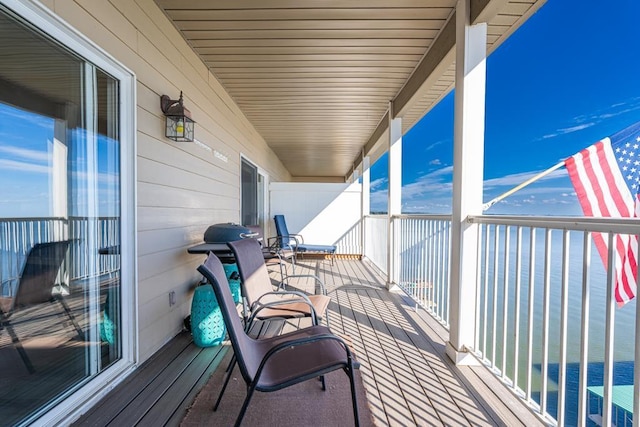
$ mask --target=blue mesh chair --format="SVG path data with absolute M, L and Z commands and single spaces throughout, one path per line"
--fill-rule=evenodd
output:
M 277 234 L 276 243 L 280 248 L 293 250 L 295 254 L 308 252 L 330 254 L 332 263 L 335 257 L 336 249 L 336 245 L 321 245 L 305 243 L 303 237 L 299 234 L 293 234 L 289 233 L 286 223 L 284 215 L 279 214 L 274 216 L 274 220 Z

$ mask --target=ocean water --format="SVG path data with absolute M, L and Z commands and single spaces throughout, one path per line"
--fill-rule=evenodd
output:
M 8 251 L 0 249 L 0 296 L 5 297 L 13 295 L 17 284 L 20 273 L 20 269 L 24 262 L 25 256 L 24 254 L 18 254 L 12 251 Z
M 548 299 L 547 384 L 547 408 L 549 414 L 555 417 L 557 413 L 557 395 L 560 364 L 564 245 L 562 229 L 553 231 L 548 239 L 541 229 L 535 233 L 533 263 L 531 259 L 531 231 L 523 229 L 521 240 L 520 275 L 518 284 L 516 280 L 516 228 L 511 228 L 507 239 L 505 227 L 500 227 L 496 246 L 495 227 L 491 226 L 488 232 L 489 248 L 487 252 L 483 243 L 481 258 L 481 284 L 478 297 L 480 318 L 478 326 L 479 340 L 477 347 L 499 370 L 503 369 L 508 377 L 517 381 L 518 387 L 525 391 L 529 385 L 533 400 L 540 402 L 544 340 L 543 327 L 545 299 Z M 588 245 L 590 252 L 586 258 L 582 232 L 569 232 L 567 242 L 566 269 L 567 279 L 566 384 L 567 396 L 565 404 L 566 425 L 576 425 L 578 412 L 579 370 L 582 325 L 588 322 L 588 349 L 587 386 L 603 385 L 605 350 L 606 291 L 606 273 L 601 259 L 593 244 Z M 614 385 L 633 385 L 634 366 L 636 302 L 634 300 L 623 307 L 614 309 L 615 322 L 614 335 Z M 413 284 L 429 278 L 441 277 L 441 264 L 447 264 L 447 258 L 429 253 L 429 243 L 417 242 L 401 252 L 402 267 L 401 272 L 402 281 L 410 288 Z M 436 309 L 448 315 L 442 301 L 447 299 L 448 289 L 437 281 L 433 285 L 440 290 L 431 292 L 428 298 L 438 298 Z M 533 321 L 531 353 L 529 358 L 528 327 L 529 315 Z M 589 297 L 588 313 L 582 313 L 582 300 L 587 293 Z M 587 275 L 589 285 L 583 286 L 583 271 L 585 264 L 589 266 Z M 597 402 L 592 399 L 589 406 L 592 412 L 598 410 Z M 546 246 L 549 247 L 547 268 L 545 269 Z M 527 373 L 531 370 L 531 383 L 527 385 Z M 438 256 L 439 263 L 431 263 L 432 256 Z M 516 306 L 519 307 L 519 322 L 516 322 Z M 516 305 L 516 289 L 521 293 Z M 516 340 L 516 326 L 519 332 Z M 518 350 L 517 362 L 514 356 Z
M 582 326 L 588 321 L 588 347 L 587 386 L 604 385 L 605 334 L 607 278 L 603 263 L 592 242 L 585 252 L 583 232 L 570 232 L 566 241 L 567 255 L 562 230 L 553 231 L 548 239 L 542 231 L 535 234 L 534 262 L 530 257 L 531 234 L 523 231 L 520 282 L 520 302 L 516 305 L 516 245 L 515 232 L 506 239 L 502 228 L 498 250 L 494 248 L 482 257 L 487 260 L 489 268 L 483 271 L 483 286 L 481 290 L 481 308 L 483 315 L 481 340 L 498 367 L 504 366 L 508 376 L 513 379 L 515 371 L 514 353 L 517 346 L 519 352 L 517 382 L 522 389 L 526 389 L 526 373 L 530 365 L 532 374 L 531 388 L 533 400 L 540 401 L 544 339 L 543 330 L 545 299 L 548 299 L 547 383 L 547 405 L 549 414 L 555 417 L 557 413 L 557 393 L 560 365 L 563 277 L 566 271 L 567 322 L 566 337 L 567 366 L 565 411 L 568 426 L 577 423 L 579 370 Z M 614 385 L 633 385 L 634 365 L 636 300 L 614 310 L 615 321 L 614 336 Z M 531 359 L 528 358 L 528 320 L 531 313 L 533 320 Z M 515 305 L 520 307 L 519 337 L 516 342 Z M 581 312 L 584 295 L 589 295 L 588 312 Z M 533 310 L 529 313 L 530 291 L 533 287 Z M 590 401 L 590 411 L 597 411 L 597 402 Z M 506 293 L 507 323 L 503 320 Z M 495 317 L 495 348 L 492 331 Z M 566 268 L 563 272 L 563 259 L 567 259 Z M 494 241 L 494 230 L 490 234 L 490 241 Z M 588 284 L 584 284 L 583 277 L 588 278 Z M 504 250 L 508 241 L 510 250 Z M 545 256 L 549 263 L 545 269 Z M 546 246 L 550 250 L 546 256 Z M 583 270 L 588 264 L 588 272 Z M 505 270 L 508 278 L 505 282 Z
M 579 374 L 580 368 L 579 363 L 568 363 L 566 367 L 567 377 L 566 383 L 567 391 L 565 406 L 566 426 L 577 426 L 578 416 Z M 614 368 L 613 381 L 615 385 L 633 385 L 634 361 L 621 361 L 614 363 Z M 601 386 L 604 382 L 604 363 L 600 362 L 589 362 L 587 369 L 588 387 L 593 386 Z M 549 408 L 549 414 L 556 417 L 558 404 L 558 394 L 557 389 L 548 391 L 547 396 Z M 589 413 L 599 413 L 599 405 L 598 398 L 594 395 L 588 395 L 588 404 L 587 408 Z M 557 384 L 559 376 L 559 364 L 555 363 L 549 365 L 548 377 L 553 383 Z M 621 410 L 618 414 L 618 421 L 614 420 L 614 424 L 618 426 L 624 426 L 624 415 Z M 538 391 L 531 394 L 536 402 L 540 403 L 540 392 Z M 589 421 L 588 425 L 593 426 L 598 425 L 593 422 Z M 628 426 L 628 420 L 633 418 L 630 415 L 627 419 Z

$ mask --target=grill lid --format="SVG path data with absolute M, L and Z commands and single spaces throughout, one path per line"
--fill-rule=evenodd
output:
M 228 243 L 227 242 L 239 240 L 246 237 L 252 237 L 256 233 L 252 233 L 250 229 L 241 225 L 232 223 L 222 223 L 218 224 L 215 224 L 208 227 L 204 234 L 204 242 L 207 243 Z

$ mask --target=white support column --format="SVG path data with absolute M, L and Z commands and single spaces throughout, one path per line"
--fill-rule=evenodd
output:
M 456 62 L 454 140 L 454 155 L 451 268 L 450 285 L 450 340 L 447 344 L 447 354 L 456 364 L 469 364 L 476 363 L 475 358 L 466 352 L 466 347 L 473 347 L 475 343 L 475 312 L 477 292 L 476 277 L 478 224 L 468 224 L 466 220 L 469 215 L 477 215 L 482 213 L 485 104 L 487 24 L 482 23 L 471 26 L 469 20 L 470 0 L 458 0 L 456 12 Z
M 366 255 L 366 221 L 365 217 L 370 215 L 370 157 L 363 155 L 362 162 L 362 175 L 361 198 L 361 249 L 362 255 Z
M 67 196 L 68 184 L 68 148 L 66 144 L 66 122 L 62 120 L 56 119 L 54 125 L 54 138 L 51 145 L 52 157 L 52 168 L 50 193 L 52 196 L 52 217 L 68 218 L 68 205 L 69 201 Z M 54 236 L 61 239 L 67 238 L 66 236 Z
M 365 156 L 362 160 L 362 216 L 370 215 L 370 156 Z
M 352 174 L 351 177 L 351 183 L 354 183 L 358 182 L 359 178 L 359 171 L 358 169 L 354 169 Z
M 389 115 L 389 121 L 388 174 L 388 231 L 387 254 L 387 265 L 388 275 L 387 286 L 389 287 L 397 278 L 397 265 L 398 255 L 394 244 L 396 237 L 394 233 L 392 221 L 392 216 L 401 214 L 402 158 L 402 119 L 393 117 L 394 113 L 390 102 Z

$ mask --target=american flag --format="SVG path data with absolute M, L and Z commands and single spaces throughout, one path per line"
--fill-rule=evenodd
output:
M 635 218 L 640 217 L 640 122 L 600 141 L 565 160 L 565 164 L 585 215 L 594 217 Z M 636 280 L 637 276 L 638 235 L 617 235 L 614 239 L 615 251 L 614 255 L 615 265 L 615 298 L 620 307 L 635 297 L 637 286 Z M 594 233 L 594 242 L 606 269 L 608 260 L 608 239 L 600 233 Z

